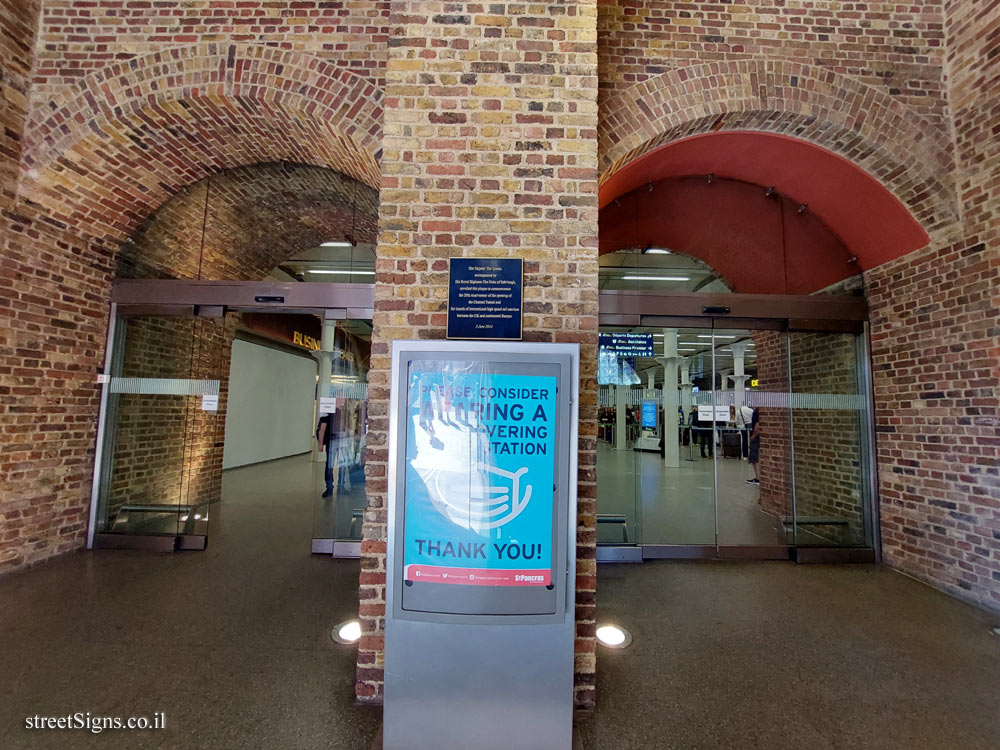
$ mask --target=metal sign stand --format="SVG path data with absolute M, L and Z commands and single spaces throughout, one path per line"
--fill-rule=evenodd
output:
M 395 341 L 392 348 L 385 644 L 385 689 L 381 745 L 388 750 L 536 748 L 540 750 L 569 750 L 573 745 L 573 703 L 576 531 L 576 455 L 578 414 L 579 346 L 574 344 L 414 341 Z

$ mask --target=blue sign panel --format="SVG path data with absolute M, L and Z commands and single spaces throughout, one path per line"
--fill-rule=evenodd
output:
M 403 574 L 406 581 L 482 586 L 546 586 L 551 585 L 557 404 L 556 377 L 502 374 L 456 369 L 433 371 L 434 362 L 422 370 L 413 365 L 408 377 L 404 506 Z
M 522 259 L 504 258 L 452 258 L 449 263 L 449 293 L 447 327 L 447 337 L 461 339 L 488 339 L 521 340 L 522 333 L 523 268 Z
M 642 428 L 656 429 L 657 425 L 657 417 L 658 405 L 656 401 L 650 400 L 646 400 L 642 402 L 641 413 Z
M 615 332 L 599 334 L 599 350 L 624 358 L 654 358 L 653 334 L 649 333 Z

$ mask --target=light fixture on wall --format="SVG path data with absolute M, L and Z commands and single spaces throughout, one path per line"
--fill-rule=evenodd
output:
M 353 243 L 348 241 L 329 241 L 321 243 L 320 247 L 331 248 L 348 248 L 353 247 Z
M 672 254 L 671 250 L 665 248 L 653 247 L 647 247 L 642 250 L 642 254 Z
M 660 276 L 638 275 L 625 275 L 621 278 L 624 280 L 655 281 L 675 281 L 677 282 L 690 281 L 690 277 L 686 276 Z
M 312 274 L 341 275 L 359 275 L 374 276 L 376 271 L 354 270 L 344 270 L 322 269 L 309 269 L 308 273 Z

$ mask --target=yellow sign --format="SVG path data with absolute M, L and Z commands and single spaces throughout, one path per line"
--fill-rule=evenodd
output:
M 758 387 L 759 383 L 759 379 L 755 378 L 751 379 L 750 383 L 751 387 Z
M 321 342 L 310 336 L 302 334 L 302 333 L 296 330 L 293 334 L 293 343 L 312 350 L 321 350 Z

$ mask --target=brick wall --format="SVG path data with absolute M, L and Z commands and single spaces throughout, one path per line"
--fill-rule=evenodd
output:
M 576 703 L 580 708 L 594 705 L 595 504 L 597 289 L 596 9 L 594 0 L 548 4 L 421 1 L 394 2 L 388 64 L 376 298 L 369 397 L 368 509 L 365 517 L 361 585 L 362 638 L 360 642 L 357 693 L 360 702 L 381 701 L 385 581 L 387 419 L 389 348 L 392 339 L 445 337 L 447 258 L 457 256 L 521 257 L 525 262 L 524 340 L 580 343 L 582 375 L 580 411 Z
M 1000 6 L 963 0 L 945 3 L 947 42 L 946 78 L 953 121 L 961 222 L 952 231 L 939 233 L 930 247 L 866 273 L 872 317 L 884 556 L 889 564 L 958 596 L 1000 610 L 1000 507 L 998 455 L 1000 429 L 1000 256 L 1000 142 L 995 135 L 1000 124 L 1000 79 L 995 37 L 1000 29 Z
M 946 81 L 953 120 L 961 221 L 947 231 L 938 233 L 929 247 L 867 272 L 866 278 L 871 309 L 883 550 L 887 564 L 945 590 L 993 610 L 1000 610 L 1000 468 L 997 456 L 1000 445 L 1000 267 L 1000 142 L 995 135 L 1000 124 L 1000 59 L 996 54 L 996 39 L 1000 24 L 1000 5 L 963 0 L 945 3 L 947 42 Z
M 929 248 L 866 273 L 872 314 L 872 349 L 876 407 L 883 556 L 888 564 L 957 595 L 1000 610 L 1000 513 L 997 494 L 998 416 L 998 314 L 995 291 L 1000 281 L 995 247 L 961 242 L 938 248 Z
M 38 99 L 44 100 L 65 86 L 111 64 L 182 45 L 221 40 L 262 44 L 281 49 L 307 51 L 381 85 L 386 49 L 388 0 L 340 0 L 220 3 L 214 0 L 135 2 L 108 0 L 82 3 L 71 0 L 44 0 L 34 80 Z
M 0 5 L 0 95 L 3 105 L 0 109 L 0 194 L 0 210 L 7 211 L 13 206 L 22 146 L 22 135 L 29 108 L 31 72 L 33 61 L 33 46 L 39 8 L 38 0 L 1 0 Z
M 0 511 L 4 523 L 0 545 L 0 573 L 15 570 L 82 546 L 89 502 L 97 412 L 96 372 L 103 353 L 110 261 L 75 234 L 21 213 L 8 214 L 0 270 L 0 310 L 3 316 L 0 342 Z
M 166 201 L 211 174 L 251 164 L 283 161 L 329 168 L 373 186 L 378 184 L 377 154 L 380 148 L 381 92 L 374 78 L 353 68 L 351 46 L 328 40 L 305 50 L 297 39 L 227 33 L 211 29 L 196 38 L 144 39 L 151 31 L 99 39 L 88 37 L 88 19 L 69 31 L 56 32 L 44 22 L 35 53 L 46 61 L 3 59 L 5 82 L 34 68 L 37 74 L 24 119 L 32 124 L 7 132 L 7 142 L 20 142 L 20 169 L 16 201 L 7 214 L 0 279 L 0 308 L 6 319 L 0 338 L 0 470 L 4 531 L 0 541 L 0 571 L 13 570 L 83 545 L 98 405 L 95 375 L 103 363 L 108 294 L 120 246 Z M 166 10 L 168 4 L 45 4 L 46 9 L 86 16 Z M 12 13 L 3 19 L 23 48 L 25 38 Z M 161 266 L 160 275 L 192 276 L 191 270 Z M 253 17 L 265 17 L 275 5 L 261 2 Z M 378 5 L 356 3 L 350 6 L 366 14 Z M 171 3 L 173 10 L 194 7 L 186 3 Z M 261 34 L 291 34 L 279 27 Z M 100 63 L 84 64 L 92 52 Z M 378 62 L 363 69 L 378 70 Z
M 669 0 L 631 0 L 627 2 L 601 2 L 599 17 L 600 88 L 602 103 L 618 91 L 657 76 L 669 70 L 699 63 L 747 60 L 790 61 L 819 67 L 851 78 L 899 100 L 943 131 L 947 129 L 945 88 L 943 79 L 944 29 L 942 1 L 905 4 L 886 2 L 818 4 L 809 0 L 748 0 L 739 3 L 697 2 L 676 3 Z

